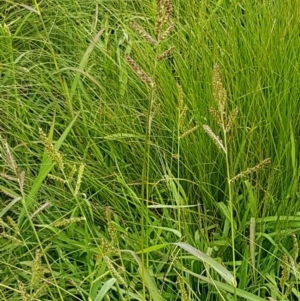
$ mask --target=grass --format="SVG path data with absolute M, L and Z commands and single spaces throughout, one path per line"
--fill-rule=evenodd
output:
M 0 2 L 0 66 L 1 110 L 0 249 L 0 300 L 160 300 L 299 300 L 299 277 L 298 239 L 300 234 L 299 151 L 300 116 L 299 111 L 299 26 L 300 8 L 299 1 L 249 1 L 178 1 L 52 1 L 18 3 L 11 1 Z

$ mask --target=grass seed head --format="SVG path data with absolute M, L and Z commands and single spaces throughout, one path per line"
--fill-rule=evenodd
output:
M 240 173 L 231 179 L 230 182 L 232 182 L 244 177 L 248 176 L 250 174 L 258 171 L 271 162 L 271 159 L 269 158 L 262 161 L 257 165 L 251 168 L 248 168 L 247 170 Z
M 213 83 L 212 81 L 213 89 L 213 95 L 216 102 L 218 106 L 218 109 L 220 113 L 222 118 L 225 114 L 226 105 L 227 101 L 227 92 L 223 85 L 220 74 L 219 66 L 216 63 L 213 68 Z
M 232 128 L 234 124 L 236 118 L 238 114 L 238 110 L 239 112 L 238 108 L 235 108 L 230 115 L 228 121 L 226 128 L 226 132 L 230 131 Z
M 173 11 L 172 1 L 170 0 L 157 0 L 157 13 L 155 29 L 157 36 L 161 36 L 160 35 L 163 29 L 164 25 L 168 24 L 172 23 L 171 22 Z
M 122 285 L 126 286 L 126 284 L 124 280 L 120 274 L 115 267 L 114 267 L 112 262 L 108 256 L 104 256 L 105 261 L 109 270 L 113 276 L 117 279 L 119 283 L 124 284 Z
M 290 275 L 290 271 L 288 258 L 286 254 L 284 254 L 282 258 L 282 271 L 280 281 L 280 286 L 282 290 L 283 291 L 284 291 L 284 287 L 286 283 L 289 279 Z
M 172 51 L 176 48 L 173 46 L 171 47 L 165 51 L 160 55 L 157 57 L 157 60 L 158 62 L 163 60 L 171 55 Z
M 19 169 L 17 165 L 16 161 L 10 148 L 6 140 L 4 139 L 0 136 L 1 141 L 2 139 L 2 144 L 5 155 L 5 160 L 8 167 L 13 171 L 14 175 L 19 176 Z
M 178 100 L 178 107 L 179 111 L 182 111 L 183 110 L 184 102 L 183 90 L 181 85 L 177 83 Z
M 40 127 L 39 132 L 39 134 L 42 142 L 48 155 L 52 161 L 56 163 L 61 171 L 65 170 L 64 169 L 64 166 L 62 156 L 54 146 L 48 139 L 46 135 L 42 129 Z
M 299 252 L 299 246 L 297 237 L 295 233 L 292 233 L 293 245 L 293 254 L 292 258 L 293 258 L 296 263 L 298 258 Z
M 19 245 L 24 245 L 24 243 L 20 240 L 15 237 L 10 235 L 5 232 L 1 232 L 0 235 L 0 237 L 3 237 Z
M 218 137 L 212 130 L 208 125 L 203 125 L 203 128 L 205 131 L 211 138 L 215 144 L 220 150 L 226 154 L 226 150 L 221 139 L 221 138 Z
M 178 275 L 177 281 L 181 295 L 181 300 L 184 301 L 188 301 L 190 300 L 186 290 L 185 287 L 185 285 L 183 277 L 179 276 Z
M 50 204 L 50 202 L 47 202 L 45 203 L 40 207 L 32 214 L 31 214 L 30 218 L 32 219 L 33 218 L 48 207 Z
M 175 24 L 172 22 L 166 30 L 159 36 L 159 40 L 160 42 L 166 40 L 170 35 L 173 30 L 174 30 Z
M 84 218 L 86 217 L 73 217 L 75 218 L 65 219 L 59 220 L 52 223 L 52 226 L 57 227 L 63 227 L 69 225 L 73 223 L 75 223 L 87 220 Z
M 112 219 L 112 212 L 110 207 L 108 205 L 106 208 L 106 218 L 108 226 L 107 230 L 108 230 L 109 235 L 114 246 L 115 245 L 118 243 L 117 232 L 117 231 Z
M 223 121 L 221 115 L 219 111 L 213 108 L 210 108 L 209 110 L 211 114 L 220 127 L 221 129 L 223 126 Z
M 30 299 L 30 297 L 26 290 L 25 286 L 24 286 L 23 282 L 22 282 L 18 280 L 18 286 L 22 299 L 22 301 L 29 301 Z
M 75 190 L 75 194 L 76 196 L 79 192 L 81 185 L 83 174 L 85 166 L 85 164 L 80 164 L 78 171 L 77 181 L 76 184 Z
M 196 131 L 199 127 L 199 125 L 197 125 L 192 128 L 188 130 L 179 137 L 181 139 L 187 136 Z
M 44 270 L 41 263 L 41 252 L 38 248 L 38 250 L 36 250 L 36 253 L 32 268 L 32 274 L 31 278 L 30 287 L 32 289 L 36 289 L 40 284 L 44 275 Z
M 131 21 L 130 24 L 133 29 L 142 37 L 148 42 L 153 45 L 156 45 L 157 43 L 157 41 L 153 38 L 146 32 L 137 24 L 133 21 Z
M 288 297 L 292 291 L 294 287 L 294 283 L 293 283 L 289 284 L 289 285 L 285 293 L 285 297 Z
M 68 177 L 68 181 L 70 182 L 73 178 L 77 170 L 77 168 L 75 164 L 74 166 L 73 164 L 72 169 Z
M 150 77 L 142 70 L 130 56 L 126 56 L 126 59 L 129 65 L 132 69 L 138 76 L 143 82 L 152 87 L 154 86 L 154 83 Z
M 50 174 L 49 173 L 47 177 L 52 180 L 56 181 L 60 183 L 66 183 L 66 180 L 65 180 L 60 177 L 55 176 L 55 175 Z
M 17 234 L 21 233 L 20 232 L 20 229 L 17 223 L 9 216 L 8 215 L 7 220 L 8 222 Z

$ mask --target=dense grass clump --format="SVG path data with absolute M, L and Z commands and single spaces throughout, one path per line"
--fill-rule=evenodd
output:
M 300 296 L 298 246 L 300 223 L 299 160 L 300 102 L 300 3 L 296 0 L 192 1 L 167 0 L 147 1 L 34 1 L 21 4 L 13 1 L 0 1 L 0 152 L 0 300 L 151 300 L 155 301 L 170 300 L 298 300 Z

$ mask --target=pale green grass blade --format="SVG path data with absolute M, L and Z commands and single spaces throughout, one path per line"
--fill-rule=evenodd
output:
M 110 278 L 112 279 L 107 280 L 104 284 L 99 292 L 95 298 L 94 301 L 99 301 L 103 300 L 103 299 L 114 284 L 116 281 L 116 279 L 114 278 Z
M 234 294 L 236 291 L 236 295 L 249 301 L 266 301 L 266 299 L 264 299 L 251 293 L 250 293 L 238 288 L 234 288 L 234 287 L 224 283 L 222 283 L 218 281 L 214 281 L 213 279 L 206 277 L 200 275 L 185 269 L 185 273 L 186 272 L 191 275 L 197 277 L 197 278 L 210 284 L 217 287 L 218 289 L 226 291 L 232 294 Z
M 102 28 L 94 37 L 83 56 L 78 67 L 78 70 L 83 72 L 87 64 L 89 58 L 93 50 L 97 44 L 100 37 L 103 33 L 105 29 L 106 28 Z M 72 103 L 73 98 L 77 88 L 80 77 L 81 72 L 77 72 L 75 76 L 74 80 L 72 84 L 69 99 L 70 103 Z
M 168 227 L 151 226 L 149 226 L 152 228 L 160 229 L 164 231 L 172 232 L 174 234 L 179 238 L 183 237 L 182 236 L 181 232 L 175 229 Z
M 129 252 L 133 257 L 137 263 L 139 267 L 138 269 L 139 273 L 142 278 L 141 282 L 142 281 L 144 281 L 149 292 L 153 300 L 154 301 L 163 301 L 165 300 L 161 295 L 154 280 L 153 279 L 150 275 L 146 268 L 142 266 L 142 263 L 140 259 L 135 252 L 128 250 L 122 250 L 122 252 Z
M 164 248 L 170 244 L 165 244 L 167 243 L 163 244 L 154 245 L 144 249 L 143 252 L 144 253 L 148 253 L 159 250 L 163 248 Z M 136 252 L 136 254 L 141 254 L 142 252 L 143 251 L 140 251 Z
M 15 204 L 21 200 L 21 197 L 17 197 L 14 199 L 7 205 L 1 210 L 0 214 L 0 218 L 2 218 L 14 205 Z M 0 188 L 1 190 L 1 185 Z
M 178 205 L 180 206 L 176 205 L 149 205 L 148 208 L 155 208 L 153 209 L 157 208 L 155 209 L 162 208 L 176 209 L 180 208 L 191 208 L 200 206 L 198 205 Z
M 187 243 L 179 242 L 180 243 L 175 243 L 173 244 L 179 247 L 191 254 L 200 260 L 206 263 L 212 267 L 217 273 L 219 273 L 222 278 L 227 282 L 233 286 L 236 286 L 236 282 L 233 276 L 226 268 L 211 257 L 188 244 Z

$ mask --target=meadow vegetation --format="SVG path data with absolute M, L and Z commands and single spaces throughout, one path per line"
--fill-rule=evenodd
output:
M 179 301 L 230 300 L 273 301 L 300 300 L 299 238 L 300 234 L 299 146 L 300 132 L 300 0 L 208 0 L 80 1 L 68 0 L 0 1 L 0 165 L 0 300 L 20 301 L 49 300 L 82 300 L 93 301 L 124 300 Z

